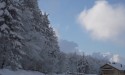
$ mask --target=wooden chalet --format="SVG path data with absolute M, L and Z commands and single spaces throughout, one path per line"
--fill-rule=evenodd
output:
M 107 64 L 103 65 L 100 69 L 101 69 L 101 75 L 125 75 L 125 65 L 120 64 L 116 63 L 111 63 L 113 64 L 109 63 L 111 64 Z

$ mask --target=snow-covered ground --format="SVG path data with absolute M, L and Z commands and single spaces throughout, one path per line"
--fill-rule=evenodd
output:
M 6 69 L 1 69 L 0 71 L 0 75 L 46 75 L 39 72 L 35 71 L 27 71 L 23 70 L 13 71 Z
M 14 71 L 7 69 L 0 69 L 0 75 L 45 75 L 45 74 L 35 71 L 30 71 L 22 70 Z M 66 74 L 51 74 L 54 75 L 66 75 Z M 96 74 L 83 74 L 86 75 L 98 75 Z M 72 74 L 68 74 L 67 75 L 71 75 Z M 81 75 L 81 74 L 80 73 L 80 75 Z

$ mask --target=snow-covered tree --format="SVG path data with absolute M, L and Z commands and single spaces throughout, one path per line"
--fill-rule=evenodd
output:
M 55 63 L 55 67 L 54 72 L 58 74 L 66 73 L 67 72 L 68 60 L 67 55 L 65 53 L 61 52 L 60 52 L 58 56 L 58 59 L 56 65 Z
M 77 63 L 78 68 L 77 66 L 77 72 L 80 73 L 88 73 L 89 68 L 88 70 L 89 66 L 85 55 L 83 54 L 79 59 Z
M 77 72 L 78 64 L 77 66 L 78 62 L 79 58 L 80 60 L 80 55 L 79 55 L 75 53 L 72 53 L 68 55 L 68 60 L 67 71 L 70 73 L 77 73 Z
M 95 74 L 99 73 L 100 69 L 101 66 L 107 63 L 109 63 L 109 61 L 107 60 L 94 58 L 93 57 L 89 55 L 90 56 L 86 56 L 88 63 L 88 70 L 89 68 L 88 73 L 95 73 Z
M 27 31 L 22 33 L 25 39 L 25 47 L 24 49 L 28 52 L 26 52 L 28 56 L 26 57 L 28 58 L 24 58 L 26 59 L 22 61 L 24 66 L 22 66 L 26 69 L 31 69 L 31 65 L 33 70 L 37 70 L 41 71 L 45 73 L 49 73 L 53 72 L 53 71 L 58 60 L 59 49 L 56 35 L 53 29 L 50 25 L 50 23 L 48 19 L 48 16 L 45 12 L 44 15 L 38 7 L 37 0 L 24 0 L 21 5 L 22 5 L 22 22 L 25 26 L 24 30 Z M 24 62 L 28 62 L 32 64 L 28 64 Z M 31 60 L 26 60 L 29 59 Z
M 0 43 L 0 68 L 10 67 L 11 68 L 19 68 L 31 70 L 35 70 L 48 73 L 53 72 L 53 71 L 58 60 L 59 50 L 57 39 L 56 35 L 53 29 L 50 25 L 50 23 L 48 19 L 48 16 L 45 12 L 44 15 L 38 7 L 38 5 L 37 0 L 0 0 Z
M 18 10 L 21 10 L 19 9 L 18 8 L 18 3 L 17 3 L 13 0 L 0 0 L 0 43 L 1 41 L 0 46 L 0 68 L 2 68 L 9 67 L 13 69 L 17 68 L 21 68 L 22 67 L 20 63 L 20 61 L 22 58 L 23 53 L 24 53 L 22 49 L 23 42 L 23 38 L 20 34 L 20 32 L 23 32 L 23 24 L 21 23 L 20 14 L 19 15 Z

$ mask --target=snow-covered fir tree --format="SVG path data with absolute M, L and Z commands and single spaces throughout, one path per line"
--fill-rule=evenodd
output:
M 22 61 L 23 63 L 23 68 L 27 69 L 36 70 L 46 73 L 49 73 L 53 72 L 53 71 L 55 67 L 56 62 L 57 64 L 57 59 L 59 51 L 58 42 L 57 43 L 57 38 L 54 31 L 53 30 L 53 29 L 50 25 L 50 23 L 48 19 L 48 15 L 46 13 L 42 13 L 38 7 L 38 5 L 37 0 L 25 0 L 21 3 L 22 7 L 22 22 L 25 26 L 24 30 L 26 31 L 22 33 L 25 39 L 25 45 L 24 49 L 28 52 L 26 52 L 28 56 L 25 56 L 28 58 L 26 58 Z M 29 62 L 30 63 L 25 63 L 25 62 Z M 31 60 L 26 60 L 29 59 Z
M 18 10 L 21 10 L 19 9 L 18 8 L 18 3 L 15 2 L 17 1 L 9 0 L 0 0 L 0 43 L 1 41 L 0 46 L 0 68 L 9 67 L 13 69 L 17 68 L 21 68 L 22 66 L 20 65 L 20 61 L 22 58 L 23 52 L 22 48 L 23 42 L 23 38 L 20 34 L 20 32 L 23 32 L 23 24 L 21 23 L 20 14 L 19 15 Z
M 78 63 L 79 60 L 81 56 L 75 53 L 72 53 L 68 55 L 68 62 L 67 71 L 70 73 L 77 73 Z
M 88 62 L 84 54 L 79 58 L 79 59 L 77 63 L 77 72 L 80 73 L 88 73 L 89 69 L 88 70 L 89 67 Z
M 52 72 L 55 67 L 53 66 L 55 65 L 57 60 L 57 56 L 59 52 L 58 41 L 57 43 L 57 38 L 53 29 L 50 25 L 47 14 L 42 14 L 39 8 L 38 7 L 37 0 L 0 0 L 0 43 L 0 52 L 1 50 L 0 59 L 0 67 L 3 68 L 10 66 L 10 67 L 27 69 L 30 70 L 36 70 L 49 73 L 50 72 Z

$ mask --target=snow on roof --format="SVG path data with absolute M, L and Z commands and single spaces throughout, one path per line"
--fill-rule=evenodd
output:
M 112 64 L 107 64 L 119 70 L 125 70 L 125 65 L 118 63 L 110 63 Z

